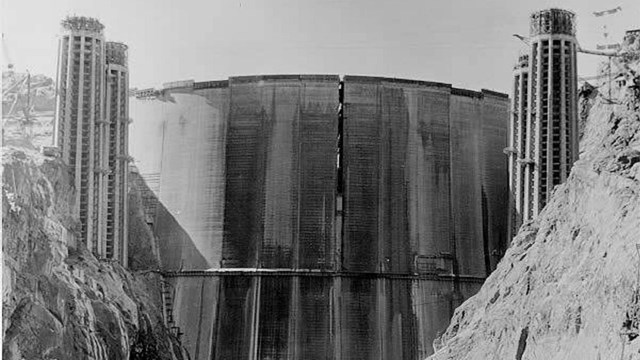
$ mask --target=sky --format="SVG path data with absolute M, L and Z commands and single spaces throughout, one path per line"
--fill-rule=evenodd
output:
M 574 11 L 577 17 L 577 38 L 582 47 L 592 49 L 598 44 L 619 42 L 625 30 L 640 28 L 640 0 L 563 0 L 528 0 L 181 0 L 1 0 L 0 18 L 3 37 L 2 69 L 10 61 L 18 71 L 55 76 L 57 44 L 61 19 L 68 15 L 96 16 L 105 26 L 105 39 L 129 44 L 130 87 L 159 87 L 165 82 L 189 79 L 200 81 L 225 79 L 230 76 L 265 74 L 324 74 L 385 76 L 450 83 L 454 86 L 478 90 L 484 88 L 509 93 L 513 66 L 518 54 L 526 46 L 511 34 L 527 35 L 530 12 L 549 7 L 558 7 Z M 602 57 L 580 54 L 578 60 L 578 71 L 581 76 L 593 76 Z M 615 15 L 597 18 L 592 12 L 619 7 L 623 10 Z M 606 24 L 610 36 L 604 40 L 603 28 Z

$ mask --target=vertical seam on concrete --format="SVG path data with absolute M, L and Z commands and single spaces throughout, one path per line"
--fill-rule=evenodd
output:
M 336 244 L 336 250 L 339 251 L 339 255 L 337 259 L 338 263 L 333 266 L 338 270 L 342 270 L 344 263 L 344 249 L 343 245 L 344 241 L 345 218 L 344 214 L 346 209 L 345 202 L 346 199 L 344 195 L 345 187 L 345 180 L 344 145 L 344 117 L 345 105 L 344 101 L 345 85 L 344 81 L 339 81 L 338 94 L 338 101 L 339 105 L 338 118 L 338 143 L 337 147 L 338 155 L 338 162 L 336 191 L 341 200 L 341 212 L 337 214 L 340 219 L 340 229 L 337 230 L 340 231 L 339 244 Z
M 459 282 L 455 280 L 459 274 L 458 263 L 458 258 L 456 242 L 455 225 L 455 219 L 453 215 L 453 166 L 452 143 L 452 137 L 451 98 L 451 91 L 449 91 L 448 98 L 448 107 L 447 111 L 449 140 L 448 149 L 449 155 L 449 169 L 448 173 L 449 191 L 449 208 L 450 230 L 449 234 L 452 256 L 452 267 L 453 277 L 452 281 L 453 289 L 450 306 L 450 318 L 453 314 L 454 308 L 454 302 L 460 289 Z
M 344 249 L 343 245 L 344 241 L 345 221 L 345 184 L 344 141 L 344 119 L 345 105 L 344 101 L 345 87 L 345 82 L 341 79 L 338 84 L 338 135 L 337 148 L 338 156 L 336 167 L 336 193 L 335 202 L 340 197 L 340 212 L 338 212 L 337 205 L 334 203 L 335 223 L 341 227 L 335 232 L 340 234 L 336 238 L 335 251 L 339 252 L 335 258 L 336 263 L 332 267 L 337 271 L 342 271 L 344 264 Z M 330 304 L 333 303 L 329 311 L 332 316 L 330 324 L 333 332 L 330 337 L 333 341 L 333 353 L 335 357 L 340 357 L 342 353 L 342 345 L 341 338 L 342 332 L 340 320 L 341 316 L 341 299 L 338 295 L 341 289 L 341 279 L 332 280 L 332 288 L 330 294 Z
M 297 88 L 297 107 L 292 124 L 292 128 L 295 128 L 295 137 L 292 143 L 292 150 L 295 146 L 295 142 L 297 145 L 296 154 L 293 156 L 291 168 L 295 168 L 296 176 L 295 184 L 296 196 L 296 222 L 291 239 L 292 254 L 292 258 L 289 266 L 291 266 L 296 269 L 300 268 L 300 251 L 301 231 L 300 227 L 301 225 L 302 189 L 301 191 L 303 177 L 301 173 L 302 146 L 302 142 L 300 133 L 300 129 L 302 125 L 302 109 L 300 105 L 304 98 L 302 82 L 299 81 Z

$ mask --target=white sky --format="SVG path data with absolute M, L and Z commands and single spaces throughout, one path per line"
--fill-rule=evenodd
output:
M 54 76 L 60 19 L 71 14 L 97 17 L 105 26 L 106 39 L 125 42 L 130 46 L 130 83 L 132 87 L 160 86 L 163 82 L 187 79 L 203 80 L 225 79 L 232 75 L 317 73 L 385 76 L 444 82 L 471 89 L 487 88 L 509 93 L 511 70 L 522 44 L 512 34 L 528 35 L 528 16 L 533 11 L 552 6 L 568 9 L 576 12 L 578 23 L 578 39 L 584 48 L 595 48 L 596 43 L 602 43 L 602 26 L 608 21 L 611 42 L 619 42 L 625 29 L 640 28 L 640 0 L 563 1 L 529 0 L 204 0 L 1 0 L 1 26 L 8 55 L 17 70 Z M 580 75 L 594 75 L 599 57 L 580 54 L 578 66 Z M 624 12 L 605 18 L 595 18 L 591 12 L 605 10 L 621 6 Z

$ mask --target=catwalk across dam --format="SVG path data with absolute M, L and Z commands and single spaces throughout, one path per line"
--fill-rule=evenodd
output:
M 454 308 L 478 290 L 507 245 L 507 161 L 502 151 L 507 145 L 508 97 L 485 89 L 479 92 L 455 88 L 448 84 L 376 77 L 319 75 L 237 76 L 223 81 L 170 83 L 164 89 L 139 91 L 130 99 L 132 153 L 141 176 L 163 207 L 147 209 L 148 222 L 154 231 L 158 258 L 170 289 L 172 320 L 182 333 L 182 341 L 194 359 L 419 359 L 433 353 L 432 342 L 447 325 Z

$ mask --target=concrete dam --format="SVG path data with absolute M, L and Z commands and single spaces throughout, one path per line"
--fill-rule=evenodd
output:
M 155 253 L 166 276 L 171 307 L 168 320 L 180 330 L 183 343 L 193 359 L 421 359 L 433 352 L 433 341 L 446 327 L 455 308 L 478 290 L 507 247 L 507 212 L 508 192 L 506 155 L 509 103 L 506 95 L 486 90 L 479 92 L 455 88 L 448 84 L 377 77 L 319 75 L 237 76 L 221 81 L 170 83 L 161 90 L 137 91 L 130 101 L 130 150 L 150 197 L 158 200 L 163 206 L 147 206 L 147 222 L 156 236 Z

